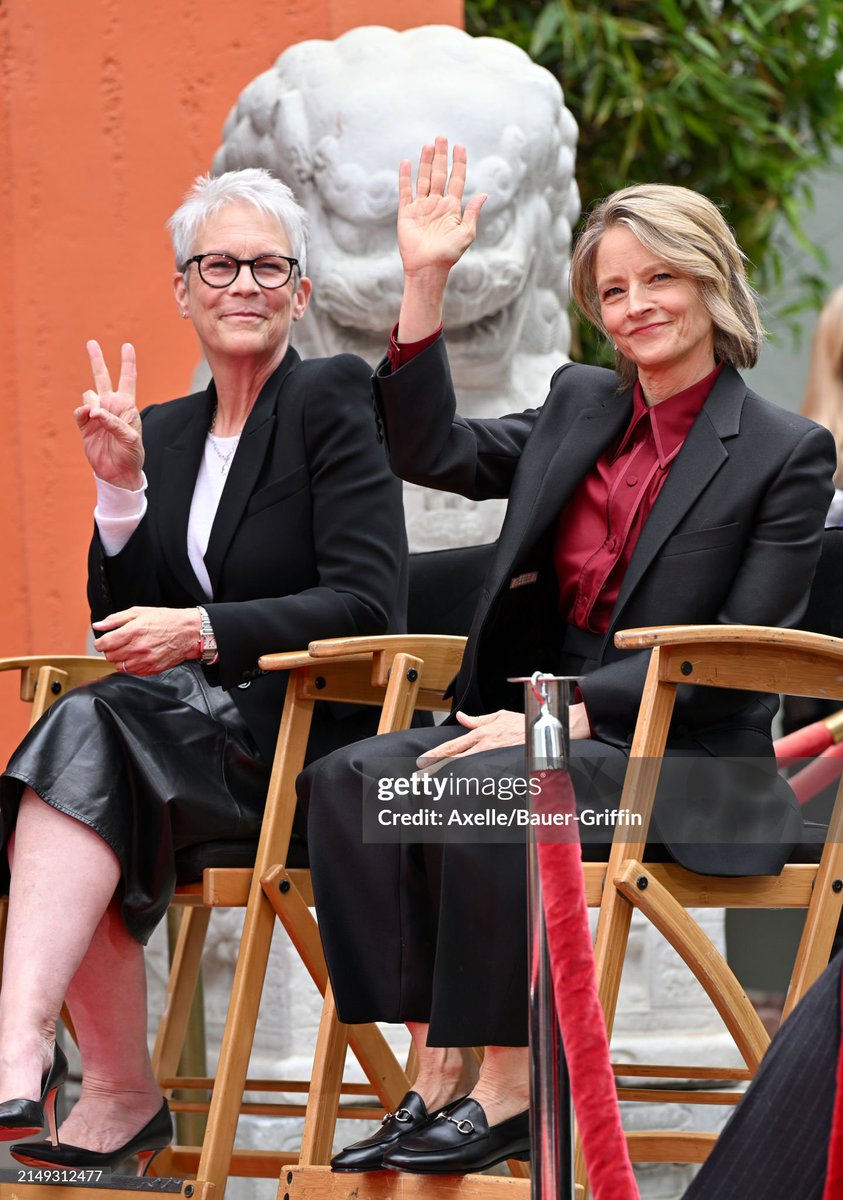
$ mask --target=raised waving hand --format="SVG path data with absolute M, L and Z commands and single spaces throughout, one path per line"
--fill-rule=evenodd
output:
M 399 324 L 399 341 L 409 342 L 421 339 L 434 331 L 441 320 L 442 303 L 449 272 L 475 239 L 478 216 L 486 197 L 483 193 L 473 197 L 462 207 L 466 175 L 466 152 L 463 146 L 455 145 L 449 174 L 448 139 L 439 136 L 433 145 L 425 145 L 421 152 L 414 194 L 411 163 L 404 160 L 399 169 L 398 245 L 404 267 L 405 285 Z
M 73 412 L 82 437 L 83 449 L 96 476 L 115 486 L 136 490 L 142 486 L 141 474 L 144 458 L 140 416 L 136 407 L 136 385 L 137 373 L 134 347 L 127 343 L 122 346 L 119 385 L 114 389 L 99 343 L 91 339 L 87 344 L 95 388 L 83 392 L 83 404 Z

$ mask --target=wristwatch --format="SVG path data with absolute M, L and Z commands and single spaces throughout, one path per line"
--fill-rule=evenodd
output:
M 209 665 L 217 662 L 219 657 L 216 638 L 206 609 L 201 606 L 197 606 L 200 617 L 199 650 L 199 656 L 202 663 Z

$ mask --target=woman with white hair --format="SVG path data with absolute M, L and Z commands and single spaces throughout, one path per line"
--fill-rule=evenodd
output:
M 114 388 L 97 342 L 87 344 L 95 382 L 74 414 L 97 485 L 96 528 L 90 549 L 88 591 L 98 649 L 116 666 L 115 674 L 59 699 L 16 751 L 0 783 L 1 831 L 12 869 L 0 1021 L 0 1139 L 40 1133 L 46 1113 L 53 1141 L 18 1148 L 25 1160 L 60 1166 L 112 1166 L 139 1152 L 142 1168 L 171 1139 L 171 1121 L 149 1065 L 143 945 L 165 910 L 178 878 L 200 869 L 203 842 L 248 842 L 258 835 L 286 679 L 257 669 L 260 654 L 304 647 L 312 638 L 401 631 L 406 588 L 406 562 L 400 484 L 389 472 L 372 423 L 368 366 L 350 354 L 302 362 L 290 343 L 291 326 L 305 314 L 312 286 L 305 273 L 305 217 L 288 188 L 262 169 L 248 169 L 198 180 L 169 222 L 175 251 L 174 292 L 180 316 L 192 322 L 213 378 L 205 391 L 137 412 L 135 350 L 124 344 L 119 382 Z M 54 1103 L 67 1066 L 54 1036 L 63 1000 L 72 1013 L 84 1066 L 81 1096 L 56 1138 Z M 339 718 L 327 711 L 317 714 L 309 753 L 315 755 L 373 731 L 369 714 Z

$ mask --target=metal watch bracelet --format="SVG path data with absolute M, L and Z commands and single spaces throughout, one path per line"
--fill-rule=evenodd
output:
M 219 658 L 216 638 L 206 609 L 201 606 L 197 606 L 200 617 L 199 650 L 199 657 L 203 664 L 210 665 L 217 662 Z

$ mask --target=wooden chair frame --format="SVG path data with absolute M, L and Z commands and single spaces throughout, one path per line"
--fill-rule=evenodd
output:
M 643 820 L 633 840 L 628 829 L 614 841 L 607 864 L 584 864 L 589 906 L 600 908 L 595 950 L 600 995 L 608 1030 L 611 1036 L 632 913 L 637 908 L 663 935 L 696 976 L 722 1018 L 745 1063 L 746 1068 L 617 1064 L 615 1074 L 627 1077 L 735 1082 L 752 1079 L 771 1038 L 722 955 L 692 918 L 687 908 L 805 908 L 807 912 L 783 1016 L 787 1016 L 827 965 L 843 901 L 843 781 L 839 787 L 820 864 L 788 864 L 778 876 L 734 878 L 697 875 L 674 864 L 647 864 L 644 852 L 659 774 L 678 685 L 689 684 L 843 699 L 843 640 L 800 631 L 748 626 L 688 626 L 623 631 L 615 639 L 621 649 L 652 649 L 621 804 Z M 634 1162 L 703 1162 L 717 1137 L 710 1133 L 656 1131 L 626 1135 Z M 619 1088 L 619 1099 L 708 1104 L 737 1104 L 742 1093 L 734 1089 L 678 1090 L 670 1087 Z M 581 1155 L 577 1167 L 577 1182 L 586 1183 Z
M 476 1176 L 439 1180 L 388 1173 L 349 1177 L 332 1173 L 326 1165 L 334 1129 L 346 1046 L 350 1040 L 383 1106 L 393 1105 L 406 1086 L 406 1077 L 387 1050 L 388 1072 L 379 1074 L 380 1048 L 366 1064 L 365 1027 L 344 1027 L 337 1020 L 312 913 L 307 874 L 288 869 L 274 847 L 288 845 L 293 813 L 292 786 L 300 764 L 314 700 L 335 696 L 363 703 L 374 688 L 385 705 L 382 728 L 406 728 L 413 708 L 440 708 L 443 677 L 452 675 L 464 640 L 435 638 L 351 639 L 314 643 L 306 654 L 266 656 L 261 666 L 292 671 L 270 791 L 279 793 L 277 821 L 267 821 L 253 872 L 206 871 L 203 884 L 186 894 L 187 917 L 198 907 L 243 902 L 247 876 L 250 897 L 206 1137 L 189 1197 L 221 1195 L 229 1168 L 255 1174 L 281 1167 L 278 1199 L 364 1196 L 379 1200 L 459 1192 L 460 1197 L 526 1197 L 527 1180 Z M 785 1009 L 786 1016 L 826 965 L 843 900 L 843 782 L 838 793 L 820 865 L 787 865 L 779 876 L 742 879 L 699 876 L 672 864 L 647 864 L 644 851 L 661 760 L 679 683 L 843 698 L 843 640 L 796 631 L 751 627 L 704 626 L 633 630 L 616 635 L 620 648 L 652 650 L 621 805 L 642 818 L 636 839 L 616 836 L 608 862 L 584 864 L 588 905 L 600 908 L 595 949 L 601 1000 L 611 1034 L 632 913 L 636 907 L 663 933 L 697 977 L 726 1023 L 747 1068 L 619 1065 L 617 1075 L 735 1082 L 752 1077 L 770 1039 L 722 956 L 685 910 L 690 907 L 806 907 L 807 916 Z M 246 1086 L 267 1090 L 267 1081 L 247 1081 L 246 1071 L 274 916 L 284 924 L 325 997 L 300 1155 L 296 1156 L 232 1152 L 240 1099 Z M 627 1134 L 634 1161 L 703 1162 L 716 1135 L 658 1132 Z M 739 1092 L 619 1088 L 619 1099 L 736 1104 Z M 183 991 L 170 997 L 171 1021 L 155 1048 L 159 1069 L 170 1066 L 186 1014 Z M 183 932 L 177 953 L 197 974 L 196 935 Z M 179 1172 L 197 1161 L 186 1148 L 174 1147 L 165 1165 Z M 33 663 L 45 660 L 13 660 L 27 672 L 27 686 L 34 692 Z M 346 671 L 341 684 L 328 683 L 334 665 Z M 212 1081 L 191 1079 L 178 1085 L 208 1086 Z M 578 1191 L 586 1183 L 581 1161 L 578 1167 Z M 163 1075 L 164 1084 L 176 1084 L 175 1077 Z M 285 1112 L 290 1106 L 260 1106 Z M 272 1086 L 289 1092 L 289 1082 Z M 52 1188 L 37 1193 L 50 1200 Z M 399 690 L 397 675 L 407 673 Z
M 236 1126 L 241 1112 L 283 1116 L 305 1113 L 305 1104 L 243 1104 L 244 1091 L 308 1093 L 308 1081 L 249 1080 L 247 1072 L 276 915 L 283 911 L 285 925 L 320 991 L 327 986 L 327 972 L 314 916 L 308 870 L 285 867 L 295 808 L 295 780 L 303 765 L 315 701 L 326 699 L 381 707 L 380 732 L 407 727 L 416 708 L 440 709 L 443 692 L 460 658 L 464 639 L 393 638 L 356 639 L 346 653 L 319 664 L 306 652 L 271 656 L 261 664 L 268 670 L 288 670 L 290 674 L 255 864 L 251 869 L 216 868 L 205 870 L 202 882 L 178 888 L 174 902 L 184 909 L 153 1055 L 156 1078 L 167 1095 L 183 1089 L 211 1091 L 210 1103 L 172 1099 L 172 1111 L 208 1112 L 207 1130 L 201 1147 L 172 1146 L 155 1163 L 157 1175 L 194 1176 L 179 1180 L 178 1192 L 195 1200 L 223 1194 L 229 1173 L 277 1177 L 284 1166 L 299 1159 L 296 1153 L 234 1149 Z M 177 1069 L 186 1034 L 211 910 L 220 907 L 243 907 L 246 911 L 216 1077 L 178 1077 Z M 377 1105 L 341 1108 L 342 1116 L 376 1117 L 384 1107 L 394 1106 L 408 1087 L 407 1077 L 376 1025 L 355 1027 L 348 1039 L 370 1083 L 341 1085 L 343 1094 L 376 1096 Z M 21 670 L 21 698 L 33 703 L 32 724 L 63 691 L 108 673 L 112 666 L 99 658 L 45 656 L 0 661 L 0 668 Z M 0 1184 L 0 1198 L 29 1194 L 47 1200 L 54 1190 L 40 1184 Z M 87 1200 L 98 1200 L 103 1190 L 78 1187 L 72 1193 Z M 135 1188 L 112 1188 L 110 1197 L 133 1196 Z M 162 1178 L 161 1188 L 173 1193 L 173 1182 Z M 411 651 L 424 651 L 424 660 Z
M 748 878 L 699 876 L 674 864 L 645 863 L 644 849 L 677 686 L 687 684 L 843 698 L 843 640 L 796 631 L 756 627 L 704 626 L 624 631 L 615 638 L 622 649 L 652 649 L 621 805 L 642 818 L 633 841 L 628 828 L 615 836 L 608 862 L 583 864 L 588 906 L 600 909 L 595 949 L 601 1001 L 611 1035 L 633 908 L 643 913 L 681 955 L 720 1013 L 746 1064 L 745 1068 L 630 1064 L 615 1065 L 616 1076 L 665 1080 L 660 1088 L 619 1087 L 619 1100 L 735 1105 L 743 1094 L 735 1089 L 680 1090 L 671 1080 L 738 1082 L 752 1079 L 770 1038 L 726 961 L 686 910 L 705 907 L 807 908 L 807 918 L 787 1000 L 786 1016 L 826 966 L 843 899 L 843 783 L 839 791 L 820 865 L 787 865 L 779 876 Z M 526 1197 L 529 1182 L 518 1178 L 397 1176 L 392 1172 L 353 1176 L 331 1173 L 320 1156 L 303 1155 L 282 1177 L 277 1200 L 393 1200 L 459 1194 L 460 1200 Z M 637 1162 L 703 1162 L 717 1137 L 712 1133 L 651 1131 L 626 1134 L 631 1156 Z M 310 1097 L 316 1112 L 307 1111 L 306 1124 L 320 1122 L 320 1134 L 329 1144 L 336 1098 L 332 1087 Z M 343 1032 L 327 991 L 320 1028 L 320 1043 L 330 1044 L 340 1064 L 344 1055 Z M 311 646 L 314 656 L 341 653 L 342 642 Z M 577 1195 L 587 1194 L 587 1179 L 578 1153 Z

